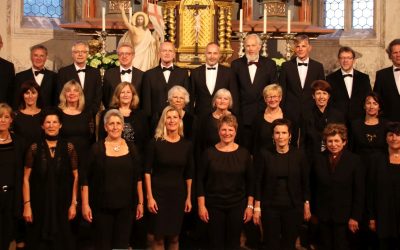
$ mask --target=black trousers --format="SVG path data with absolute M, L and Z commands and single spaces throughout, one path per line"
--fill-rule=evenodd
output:
M 233 207 L 227 208 L 221 209 L 223 208 L 208 207 L 209 216 L 208 229 L 209 249 L 216 249 L 220 250 L 227 249 L 232 250 L 236 249 L 240 249 L 240 237 L 243 225 L 244 205 L 240 203 L 240 205 Z
M 265 208 L 262 212 L 262 223 L 264 234 L 264 240 L 266 249 L 287 250 L 295 250 L 295 241 L 299 234 L 299 229 L 301 224 L 303 220 L 303 213 L 302 209 L 296 208 Z
M 400 238 L 382 238 L 384 239 L 379 239 L 379 250 L 400 250 Z
M 126 208 L 112 209 L 101 209 L 97 211 L 93 214 L 93 218 L 95 249 L 97 250 L 128 249 L 132 223 L 134 212 L 131 207 L 124 207 Z
M 319 233 L 320 239 L 319 250 L 349 250 L 348 227 L 348 223 L 343 223 L 339 224 L 331 221 L 325 222 L 327 221 L 319 221 Z
M 13 239 L 14 225 L 13 212 L 14 196 L 14 192 L 0 192 L 0 249 L 8 249 L 10 244 Z

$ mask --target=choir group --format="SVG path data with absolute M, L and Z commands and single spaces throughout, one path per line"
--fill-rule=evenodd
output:
M 336 55 L 341 68 L 326 76 L 321 63 L 309 57 L 312 47 L 306 34 L 296 36 L 294 42 L 294 56 L 278 69 L 274 61 L 260 55 L 261 41 L 257 34 L 249 34 L 245 40 L 245 56 L 234 60 L 229 67 L 220 63 L 221 56 L 218 44 L 209 42 L 205 51 L 206 63 L 190 72 L 175 65 L 175 45 L 167 40 L 159 47 L 160 65 L 145 72 L 133 67 L 134 49 L 131 44 L 121 43 L 117 49 L 120 66 L 106 70 L 103 78 L 99 70 L 87 65 L 88 45 L 84 42 L 76 42 L 72 47 L 72 64 L 54 72 L 45 67 L 48 51 L 41 43 L 30 48 L 32 67 L 16 74 L 12 63 L 0 58 L 0 249 L 7 249 L 14 239 L 18 249 L 47 250 L 152 248 L 157 249 L 239 249 L 244 248 L 276 250 L 283 249 L 400 249 L 400 39 L 395 39 L 388 45 L 387 54 L 394 65 L 377 71 L 375 84 L 371 85 L 368 75 L 353 68 L 357 55 L 351 47 L 341 47 Z M 3 44 L 0 36 L 0 50 Z

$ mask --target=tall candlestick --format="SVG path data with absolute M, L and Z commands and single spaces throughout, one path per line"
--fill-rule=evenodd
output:
M 129 23 L 131 23 L 132 17 L 132 7 L 129 7 Z
M 287 33 L 290 34 L 291 32 L 291 11 L 289 8 L 287 18 Z
M 239 31 L 239 32 L 243 32 L 243 9 L 240 9 L 240 15 L 238 16 L 240 16 Z
M 87 0 L 87 17 L 90 17 L 90 0 Z
M 263 32 L 264 34 L 267 33 L 267 9 L 265 5 L 264 7 L 264 12 L 263 19 L 264 17 L 263 21 L 264 19 L 263 26 Z
M 106 27 L 105 12 L 106 11 L 105 7 L 102 7 L 102 31 L 105 31 Z

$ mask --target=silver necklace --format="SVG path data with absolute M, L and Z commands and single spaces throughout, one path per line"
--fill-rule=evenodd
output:
M 113 145 L 113 150 L 116 152 L 120 151 L 121 147 L 121 145 L 119 144 L 114 146 Z

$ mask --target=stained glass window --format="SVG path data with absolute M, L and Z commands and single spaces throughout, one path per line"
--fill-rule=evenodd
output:
M 326 28 L 337 29 L 344 29 L 344 0 L 324 0 L 325 14 L 325 19 L 324 17 L 325 22 L 325 26 Z
M 35 16 L 44 17 L 57 18 L 61 18 L 63 14 L 63 0 L 24 0 L 24 16 Z
M 373 29 L 374 9 L 374 0 L 353 0 L 352 12 L 353 14 L 352 25 L 353 29 Z

